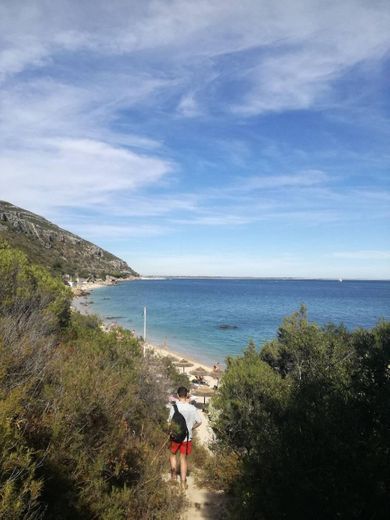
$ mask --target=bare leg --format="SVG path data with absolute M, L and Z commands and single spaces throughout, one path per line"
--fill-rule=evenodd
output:
M 186 454 L 182 454 L 181 452 L 180 457 L 180 470 L 181 480 L 182 484 L 186 483 L 187 471 L 187 458 Z
M 176 480 L 176 454 L 172 454 L 171 452 L 170 457 L 171 474 L 171 478 L 174 480 Z

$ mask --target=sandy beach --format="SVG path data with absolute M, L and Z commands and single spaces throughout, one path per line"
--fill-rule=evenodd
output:
M 157 346 L 153 344 L 147 343 L 147 348 L 151 349 L 157 354 L 163 356 L 169 356 L 173 358 L 178 361 L 182 360 L 183 358 L 194 366 L 181 368 L 179 369 L 183 371 L 188 374 L 196 368 L 200 367 L 210 373 L 213 373 L 213 367 L 196 359 L 190 355 L 179 353 L 173 350 L 167 346 Z M 215 384 L 216 378 L 217 377 L 205 376 L 205 380 L 209 383 Z
M 160 346 L 147 342 L 146 349 L 162 357 L 170 357 L 174 363 L 178 362 L 184 358 L 190 366 L 177 368 L 187 374 L 191 380 L 195 380 L 195 376 L 191 375 L 191 371 L 200 367 L 208 373 L 203 378 L 207 385 L 198 385 L 192 386 L 191 395 L 193 400 L 200 404 L 209 401 L 210 397 L 200 395 L 196 395 L 196 388 L 208 388 L 213 389 L 218 383 L 221 374 L 215 371 L 212 366 L 184 353 L 180 353 L 173 350 L 166 345 Z M 90 299 L 93 295 L 93 290 L 102 287 L 113 284 L 112 283 L 103 281 L 89 282 L 73 290 L 74 296 L 72 303 L 72 308 L 77 311 L 85 315 L 91 314 L 95 314 L 91 309 L 91 304 Z M 209 426 L 207 415 L 202 412 L 203 422 L 201 426 L 197 431 L 197 436 L 202 444 L 207 446 L 212 439 L 212 432 Z M 116 324 L 115 323 L 102 319 L 107 330 Z
M 73 288 L 72 289 L 74 296 L 72 303 L 72 308 L 83 314 L 95 314 L 91 309 L 91 302 L 90 300 L 93 296 L 93 290 L 111 285 L 113 285 L 112 281 L 107 281 L 99 280 L 95 282 L 86 282 L 81 286 Z M 146 347 L 158 354 L 165 357 L 170 356 L 176 360 L 179 361 L 184 358 L 194 366 L 190 367 L 185 367 L 183 372 L 188 373 L 195 368 L 201 367 L 208 372 L 213 373 L 213 368 L 211 365 L 200 360 L 195 356 L 193 356 L 185 351 L 178 352 L 166 344 L 162 345 L 158 345 L 147 342 Z M 206 376 L 206 382 L 215 384 L 216 377 L 210 377 Z M 101 316 L 104 323 L 108 326 L 116 325 L 113 322 L 105 319 Z M 122 281 L 134 280 L 134 276 L 129 278 Z M 118 282 L 113 282 L 119 284 L 122 280 Z
M 129 276 L 125 278 L 110 278 L 110 277 L 105 280 L 99 279 L 95 281 L 87 281 L 83 282 L 79 285 L 72 287 L 72 291 L 75 297 L 85 296 L 91 291 L 99 288 L 118 284 L 119 283 L 129 281 L 134 281 L 140 278 L 133 276 Z

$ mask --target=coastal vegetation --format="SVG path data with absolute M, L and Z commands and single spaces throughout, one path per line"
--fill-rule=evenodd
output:
M 71 292 L 60 280 L 3 241 L 0 249 L 0 518 L 15 519 L 172 519 L 179 518 L 184 505 L 183 496 L 163 478 L 167 465 L 166 396 L 178 386 L 188 385 L 187 375 L 177 372 L 168 358 L 143 357 L 140 341 L 121 327 L 104 333 L 98 318 L 71 312 Z M 201 469 L 200 480 L 205 487 L 225 492 L 227 516 L 231 518 L 268 520 L 308 518 L 387 519 L 387 505 L 390 488 L 390 323 L 382 321 L 370 330 L 360 329 L 350 332 L 342 326 L 320 326 L 309 321 L 303 307 L 282 322 L 275 339 L 259 349 L 251 341 L 240 356 L 229 358 L 217 392 L 207 408 L 216 437 L 211 453 L 196 444 L 193 465 Z
M 22 252 L 13 249 L 3 242 L 0 248 L 0 519 L 80 519 L 97 518 L 117 520 L 122 518 L 163 519 L 178 518 L 183 502 L 181 495 L 162 478 L 166 462 L 166 395 L 184 379 L 168 363 L 155 357 L 143 358 L 140 342 L 127 331 L 119 328 L 109 333 L 102 332 L 98 318 L 82 316 L 70 310 L 71 293 L 60 280 L 52 277 L 44 268 L 32 264 Z
M 241 356 L 227 360 L 227 369 L 212 407 L 213 426 L 217 437 L 214 447 L 215 456 L 208 459 L 202 481 L 212 487 L 224 490 L 230 497 L 230 518 L 253 519 L 299 519 L 303 518 L 376 519 L 388 518 L 388 499 L 390 488 L 390 323 L 380 322 L 372 329 L 349 332 L 342 326 L 329 325 L 322 327 L 308 321 L 305 308 L 285 319 L 279 329 L 276 339 L 266 344 L 259 352 L 251 342 Z

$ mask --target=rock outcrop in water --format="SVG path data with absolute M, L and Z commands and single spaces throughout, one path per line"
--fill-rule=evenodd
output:
M 225 324 L 221 324 L 217 327 L 221 330 L 233 330 L 238 329 L 238 327 L 237 325 Z

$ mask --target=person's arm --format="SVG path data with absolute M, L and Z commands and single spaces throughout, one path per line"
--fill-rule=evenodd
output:
M 171 405 L 169 414 L 168 419 L 168 421 L 166 422 L 170 423 L 172 419 L 174 411 L 174 409 L 172 405 Z
M 195 422 L 193 428 L 194 429 L 198 428 L 202 423 L 202 419 L 200 414 L 198 410 L 196 408 L 195 410 Z

